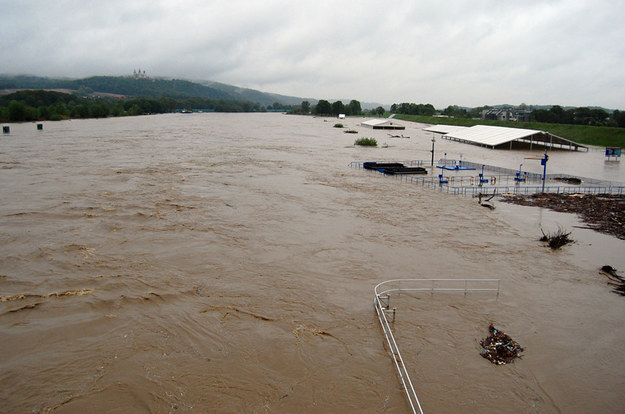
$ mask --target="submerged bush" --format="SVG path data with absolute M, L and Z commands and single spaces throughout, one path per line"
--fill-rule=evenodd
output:
M 359 138 L 361 139 L 357 139 L 354 143 L 354 145 L 367 146 L 377 146 L 377 141 L 373 138 Z
M 348 133 L 355 134 L 359 132 L 355 130 L 351 130 L 351 129 L 349 130 L 345 130 L 344 133 Z
M 345 126 L 341 123 L 337 123 L 333 125 L 335 126 L 333 127 L 338 128 L 342 128 Z

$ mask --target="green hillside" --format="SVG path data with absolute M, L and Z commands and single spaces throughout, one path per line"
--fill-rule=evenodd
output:
M 105 93 L 130 97 L 157 98 L 165 97 L 178 99 L 188 98 L 216 99 L 253 102 L 263 106 L 268 106 L 277 103 L 284 105 L 299 105 L 305 99 L 269 93 L 215 82 L 205 82 L 199 83 L 181 79 L 143 78 L 112 76 L 95 76 L 82 79 L 60 79 L 31 76 L 14 76 L 0 75 L 0 90 L 27 89 L 55 89 L 72 90 L 83 96 L 91 94 Z M 315 103 L 316 99 L 307 99 L 311 103 Z

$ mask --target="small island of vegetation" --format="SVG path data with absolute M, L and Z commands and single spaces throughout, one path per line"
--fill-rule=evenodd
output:
M 354 145 L 365 146 L 377 146 L 377 140 L 373 138 L 368 138 L 365 137 L 355 140 Z

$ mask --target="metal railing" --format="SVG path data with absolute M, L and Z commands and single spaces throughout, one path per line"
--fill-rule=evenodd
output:
M 391 325 L 395 320 L 396 308 L 391 308 L 391 295 L 403 292 L 462 292 L 466 294 L 470 292 L 495 292 L 499 295 L 500 279 L 395 279 L 380 283 L 375 287 L 374 306 L 384 333 L 387 344 L 392 355 L 393 361 L 413 414 L 423 414 L 422 408 L 393 332 Z M 390 322 L 386 314 L 393 314 Z
M 545 186 L 543 191 L 543 186 L 471 186 L 460 187 L 452 186 L 448 186 L 447 192 L 459 195 L 476 197 L 480 194 L 484 195 L 507 194 L 513 194 L 526 195 L 539 193 L 572 194 L 612 194 L 621 195 L 625 194 L 625 186 L 578 186 L 574 187 L 570 186 Z
M 625 184 L 583 177 L 576 177 L 566 174 L 547 174 L 544 187 L 541 174 L 523 172 L 524 181 L 520 182 L 515 179 L 518 171 L 484 164 L 484 178 L 486 182 L 481 182 L 477 172 L 472 175 L 460 175 L 456 173 L 444 173 L 446 182 L 441 183 L 435 168 L 428 165 L 430 161 L 418 160 L 401 162 L 406 165 L 413 166 L 424 166 L 431 169 L 428 176 L 400 175 L 392 175 L 394 179 L 413 184 L 424 186 L 444 192 L 467 196 L 472 196 L 494 194 L 532 194 L 544 192 L 549 193 L 574 194 L 614 194 L 621 195 L 625 194 Z M 564 184 L 559 181 L 568 178 L 580 179 L 584 185 L 574 184 Z M 463 160 L 462 165 L 475 168 L 481 171 L 482 165 Z M 440 159 L 437 165 L 456 165 L 456 161 L 449 159 Z M 348 165 L 354 168 L 362 168 L 363 163 L 354 161 Z

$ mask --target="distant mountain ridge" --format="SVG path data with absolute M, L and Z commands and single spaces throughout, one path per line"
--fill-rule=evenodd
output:
M 39 89 L 56 89 L 69 90 L 84 93 L 98 93 L 120 95 L 131 97 L 156 97 L 189 98 L 193 97 L 242 101 L 249 101 L 265 106 L 273 105 L 277 102 L 284 105 L 299 105 L 306 99 L 313 105 L 317 103 L 317 99 L 293 97 L 270 93 L 214 82 L 207 81 L 202 83 L 179 79 L 149 78 L 137 78 L 130 76 L 96 76 L 79 79 L 51 78 L 25 75 L 0 75 L 0 90 Z
M 288 96 L 272 93 L 262 92 L 254 89 L 244 88 L 212 81 L 199 81 L 199 84 L 222 91 L 236 97 L 236 99 L 257 102 L 265 106 L 272 105 L 277 102 L 278 103 L 288 105 L 299 105 L 306 100 L 312 105 L 316 104 L 319 100 L 312 98 L 305 98 Z

